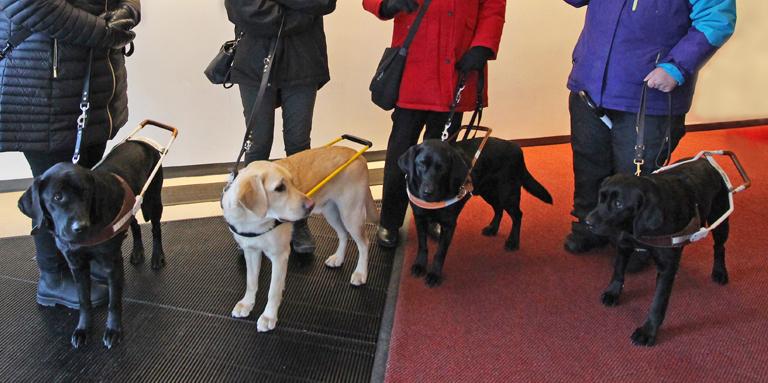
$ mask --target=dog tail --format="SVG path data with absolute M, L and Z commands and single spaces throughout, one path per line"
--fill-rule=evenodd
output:
M 369 187 L 365 187 L 368 189 L 367 194 L 365 198 L 366 219 L 369 223 L 373 223 L 378 224 L 380 216 L 375 204 L 372 194 Z
M 551 204 L 553 203 L 553 198 L 543 185 L 542 185 L 532 176 L 528 170 L 524 167 L 524 172 L 522 180 L 522 185 L 525 190 L 535 197 L 546 203 Z

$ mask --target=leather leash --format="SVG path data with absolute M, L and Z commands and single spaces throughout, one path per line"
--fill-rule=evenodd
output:
M 270 86 L 269 82 L 272 69 L 278 47 L 283 30 L 285 21 L 285 17 L 283 16 L 275 41 L 270 51 L 264 60 L 264 64 L 260 86 L 246 125 L 246 130 L 241 148 L 232 171 L 231 181 L 238 176 L 240 163 L 244 155 L 251 147 L 253 140 L 252 136 L 254 125 L 254 119 L 261 105 L 262 105 L 266 90 Z

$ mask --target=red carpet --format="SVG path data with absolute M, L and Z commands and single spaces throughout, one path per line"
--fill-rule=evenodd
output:
M 386 374 L 387 382 L 433 382 L 666 381 L 768 381 L 768 246 L 763 242 L 768 225 L 768 189 L 764 182 L 768 173 L 768 127 L 689 133 L 677 149 L 675 158 L 693 155 L 703 149 L 730 149 L 736 152 L 753 180 L 753 188 L 736 196 L 726 259 L 731 283 L 722 287 L 709 280 L 712 264 L 711 238 L 686 248 L 673 291 L 666 319 L 654 348 L 632 347 L 629 337 L 635 328 L 643 323 L 655 289 L 655 270 L 628 276 L 620 306 L 606 309 L 598 301 L 611 276 L 612 249 L 583 256 L 571 256 L 562 249 L 562 240 L 569 230 L 572 195 L 571 151 L 568 145 L 525 148 L 526 161 L 531 172 L 549 189 L 555 200 L 555 206 L 545 205 L 524 192 L 521 249 L 514 253 L 503 252 L 503 244 L 511 224 L 506 214 L 498 237 L 488 238 L 479 234 L 493 214 L 480 198 L 473 199 L 464 211 L 444 268 L 445 280 L 440 288 L 428 289 L 422 280 L 408 274 L 416 252 L 415 229 L 410 227 Z M 430 258 L 437 244 L 430 242 Z

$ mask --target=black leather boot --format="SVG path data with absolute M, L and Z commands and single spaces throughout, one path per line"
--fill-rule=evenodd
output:
M 57 304 L 62 305 L 75 310 L 79 309 L 79 300 L 78 291 L 72 275 L 69 270 L 62 270 L 57 272 L 47 272 L 41 271 L 36 298 L 37 303 L 44 306 L 54 306 Z M 92 307 L 102 306 L 108 302 L 108 288 L 102 283 L 93 282 L 91 285 L 91 293 Z
M 628 273 L 637 273 L 643 271 L 651 265 L 652 258 L 649 251 L 645 249 L 636 249 L 630 257 L 627 264 L 626 271 Z
M 442 229 L 440 224 L 436 222 L 430 222 L 428 225 L 427 232 L 428 236 L 434 240 L 439 241 L 440 239 Z
M 587 230 L 586 225 L 580 222 L 572 222 L 572 231 L 565 237 L 564 246 L 565 250 L 572 254 L 579 254 L 587 252 L 596 248 L 603 247 L 608 243 L 608 238 L 596 235 Z
M 399 240 L 399 230 L 390 230 L 380 226 L 377 231 L 377 241 L 380 246 L 387 248 L 393 248 L 397 247 Z
M 316 248 L 315 242 L 313 238 L 306 219 L 294 222 L 291 243 L 294 251 L 298 253 L 313 253 Z

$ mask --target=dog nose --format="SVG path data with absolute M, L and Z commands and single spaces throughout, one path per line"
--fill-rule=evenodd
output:
M 304 203 L 304 207 L 306 211 L 311 212 L 313 209 L 315 205 L 314 201 L 311 199 L 307 199 Z
M 89 226 L 90 225 L 86 222 L 82 221 L 75 221 L 71 226 L 73 232 L 78 233 L 78 234 L 84 232 Z

